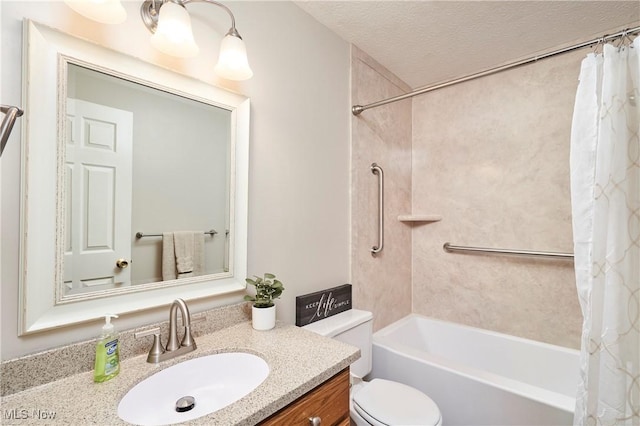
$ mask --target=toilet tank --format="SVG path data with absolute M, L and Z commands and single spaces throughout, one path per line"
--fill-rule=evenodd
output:
M 359 348 L 361 352 L 361 358 L 359 359 L 350 366 L 350 373 L 358 377 L 364 377 L 371 371 L 372 363 L 372 321 L 373 317 L 371 312 L 352 309 L 302 327 L 315 333 L 341 341 Z

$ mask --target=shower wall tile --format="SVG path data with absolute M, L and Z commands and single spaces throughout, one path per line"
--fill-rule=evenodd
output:
M 411 101 L 407 100 L 370 110 L 352 119 L 351 189 L 352 193 L 351 219 L 352 223 L 351 271 L 353 288 L 354 307 L 374 312 L 374 331 L 411 313 L 411 229 L 397 220 L 397 215 L 411 213 Z M 409 87 L 370 57 L 356 47 L 352 45 L 352 99 L 355 104 L 365 104 L 410 91 Z M 384 169 L 385 225 L 384 250 L 373 258 L 370 251 L 373 246 L 378 244 L 378 179 L 369 168 L 374 161 Z
M 413 267 L 413 312 L 460 323 L 569 347 L 579 347 L 582 318 L 576 293 L 572 262 L 446 253 L 441 249 L 444 242 L 461 245 L 567 252 L 573 252 L 571 221 L 569 170 L 570 129 L 578 73 L 584 52 L 577 52 L 446 88 L 413 98 L 413 186 L 412 201 L 414 213 L 441 214 L 443 221 L 414 227 L 412 239 Z

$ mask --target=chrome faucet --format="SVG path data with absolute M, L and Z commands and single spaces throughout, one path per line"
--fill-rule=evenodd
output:
M 135 338 L 153 335 L 154 339 L 153 344 L 147 356 L 147 362 L 152 363 L 158 363 L 192 351 L 197 348 L 195 341 L 191 333 L 191 318 L 189 310 L 183 299 L 177 299 L 172 302 L 170 309 L 169 328 L 169 335 L 166 347 L 162 347 L 160 328 L 158 327 L 133 334 Z M 177 314 L 178 308 L 181 313 L 184 330 L 182 341 L 179 343 L 177 328 Z M 197 320 L 203 320 L 203 318 Z

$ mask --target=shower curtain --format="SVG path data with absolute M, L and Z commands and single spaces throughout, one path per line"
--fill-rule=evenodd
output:
M 591 53 L 582 62 L 572 124 L 570 169 L 576 279 L 578 294 L 584 319 L 580 362 L 581 382 L 578 389 L 574 425 L 640 425 L 640 89 L 640 36 L 629 46 L 604 45 L 602 54 Z

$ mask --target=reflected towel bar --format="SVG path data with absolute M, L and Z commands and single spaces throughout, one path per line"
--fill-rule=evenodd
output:
M 141 232 L 137 232 L 135 235 L 137 239 L 143 238 L 146 237 L 161 237 L 164 235 L 160 234 L 145 234 Z M 205 231 L 204 234 L 212 235 L 212 236 L 218 233 L 218 232 L 212 229 L 213 230 Z
M 510 255 L 515 256 L 544 257 L 544 258 L 574 260 L 574 255 L 570 253 L 549 252 L 522 250 L 501 249 L 491 248 L 487 248 L 451 245 L 448 241 L 443 246 L 444 251 L 449 253 L 458 252 L 471 252 L 485 254 Z

